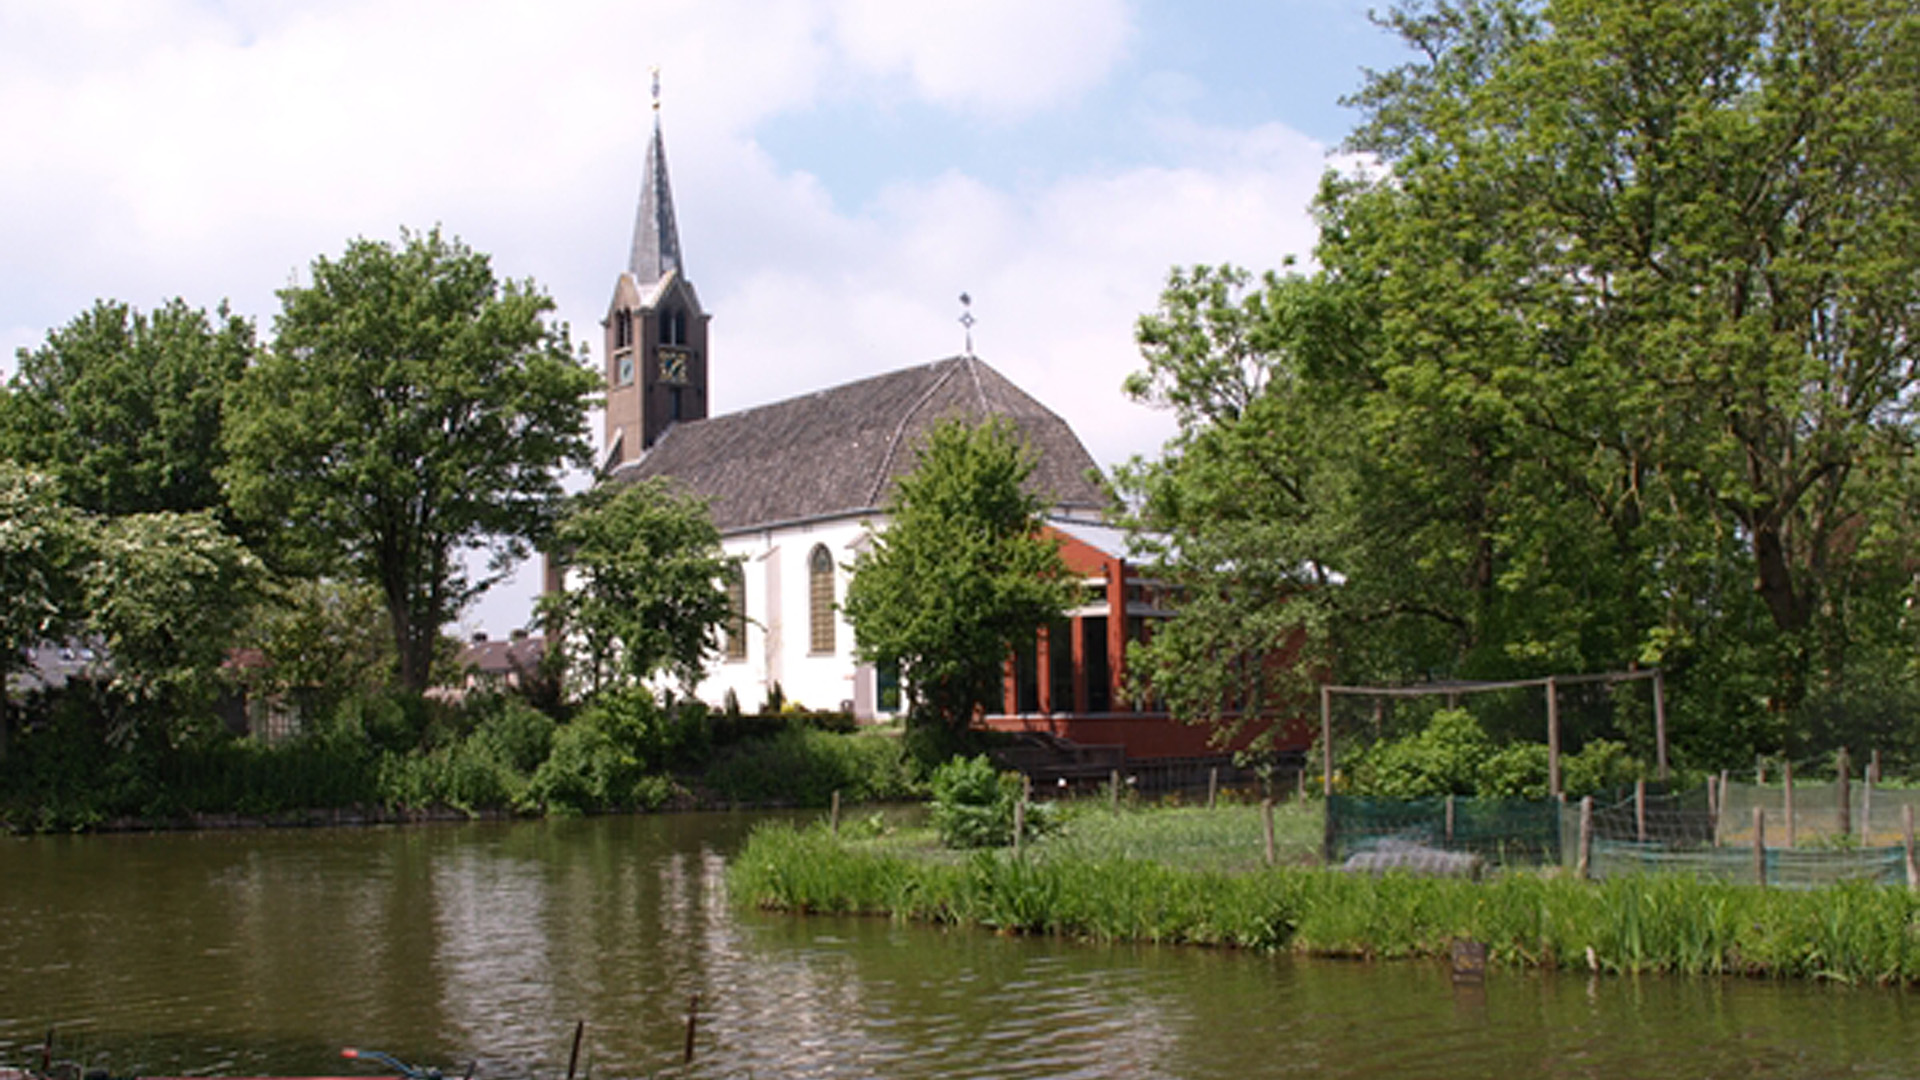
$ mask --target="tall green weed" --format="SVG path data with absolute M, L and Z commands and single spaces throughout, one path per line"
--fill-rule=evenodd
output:
M 1371 958 L 1442 957 L 1460 937 L 1485 942 L 1497 964 L 1603 972 L 1810 978 L 1862 984 L 1920 984 L 1920 897 L 1903 889 L 1858 882 L 1794 892 L 1664 874 L 1590 882 L 1535 872 L 1506 873 L 1485 882 L 1291 868 L 1234 873 L 1176 868 L 1156 861 L 979 851 L 961 862 L 838 841 L 824 831 L 777 826 L 756 830 L 730 870 L 731 889 L 740 901 L 777 910 L 862 912 L 1019 932 L 1101 940 L 1209 944 Z

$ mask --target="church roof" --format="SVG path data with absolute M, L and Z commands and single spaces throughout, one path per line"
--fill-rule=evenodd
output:
M 1014 423 L 1038 462 L 1028 485 L 1053 507 L 1100 511 L 1107 505 L 1092 458 L 1063 420 L 976 357 L 961 356 L 896 371 L 744 411 L 672 426 L 641 459 L 615 471 L 619 479 L 665 477 L 709 502 L 715 525 L 725 534 L 790 522 L 879 511 L 891 492 L 894 478 L 914 468 L 917 448 L 933 425 L 946 418 L 1005 417 Z
M 661 282 L 671 273 L 684 273 L 659 118 L 656 110 L 652 137 L 648 147 L 628 271 L 642 290 Z

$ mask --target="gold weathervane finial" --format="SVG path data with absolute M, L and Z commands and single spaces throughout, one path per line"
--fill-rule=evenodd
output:
M 660 78 L 660 68 L 657 64 L 650 67 L 651 81 L 652 109 L 657 112 L 660 108 L 661 89 Z

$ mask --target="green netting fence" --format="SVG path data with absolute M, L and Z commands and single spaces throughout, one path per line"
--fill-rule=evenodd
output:
M 1518 799 L 1456 798 L 1401 800 L 1335 794 L 1326 800 L 1326 849 L 1330 864 L 1337 864 L 1358 853 L 1371 852 L 1387 843 L 1478 855 L 1493 865 L 1535 865 L 1561 862 L 1563 832 L 1557 802 Z
M 1839 784 L 1796 784 L 1791 798 L 1793 829 L 1788 830 L 1788 797 L 1783 787 L 1727 783 L 1724 798 L 1705 788 L 1670 790 L 1660 783 L 1622 789 L 1594 797 L 1587 873 L 1596 878 L 1648 873 L 1672 873 L 1789 888 L 1809 888 L 1858 879 L 1896 885 L 1906 883 L 1905 806 L 1920 808 L 1920 791 L 1850 785 L 1847 814 L 1840 813 Z M 1450 852 L 1476 855 L 1496 866 L 1576 865 L 1580 844 L 1580 803 L 1455 797 L 1402 800 L 1336 794 L 1327 800 L 1325 853 L 1332 866 L 1375 852 Z M 1418 870 L 1419 860 L 1401 857 L 1397 862 L 1378 861 L 1383 868 L 1401 865 Z M 1756 853 L 1754 809 L 1760 810 L 1763 846 Z
M 1589 872 L 1591 877 L 1602 878 L 1652 873 L 1674 873 L 1741 883 L 1756 883 L 1763 878 L 1768 887 L 1814 888 L 1850 880 L 1866 880 L 1894 886 L 1905 883 L 1905 850 L 1899 846 L 1855 849 L 1765 848 L 1762 866 L 1757 866 L 1753 847 L 1725 846 L 1673 850 L 1660 844 L 1594 839 Z

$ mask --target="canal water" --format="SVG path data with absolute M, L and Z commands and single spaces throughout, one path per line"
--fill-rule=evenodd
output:
M 128 1074 L 352 1073 L 337 1050 L 353 1044 L 494 1079 L 562 1077 L 575 1021 L 588 1023 L 580 1073 L 608 1080 L 653 1076 L 744 1077 L 1905 1077 L 1920 1074 L 1920 1016 L 1905 992 L 1723 980 L 1493 974 L 1483 987 L 1456 988 L 1436 964 L 1327 962 L 1214 950 L 1101 946 L 898 925 L 879 919 L 805 918 L 737 910 L 726 900 L 722 871 L 755 817 L 716 814 L 393 828 L 14 839 L 0 841 L 0 1065 L 26 1063 L 50 1026 L 60 1055 Z M 700 996 L 694 1064 L 680 1064 L 689 998 Z

